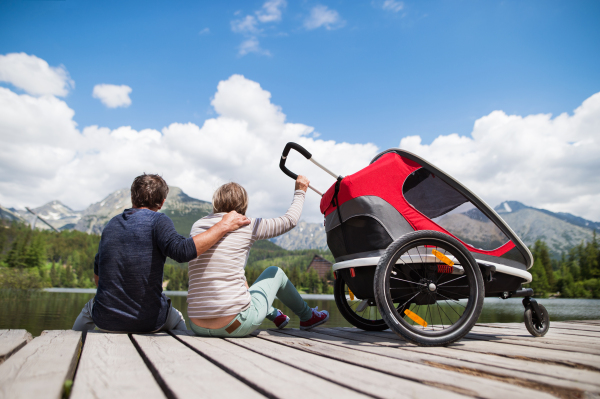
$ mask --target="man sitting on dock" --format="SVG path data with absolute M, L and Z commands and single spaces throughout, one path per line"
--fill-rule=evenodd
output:
M 186 238 L 178 234 L 171 219 L 164 214 L 158 212 L 164 205 L 169 189 L 165 181 L 158 175 L 144 174 L 135 178 L 131 188 L 131 198 L 133 207 L 112 218 L 104 228 L 94 266 L 94 275 L 97 288 L 96 296 L 85 305 L 72 328 L 78 331 L 93 330 L 96 326 L 102 330 L 112 332 L 154 332 L 162 330 L 186 330 L 185 322 L 181 313 L 171 305 L 171 300 L 162 293 L 162 285 L 164 265 L 167 256 L 181 263 L 195 259 L 215 244 L 226 234 L 250 223 L 250 220 L 234 211 L 230 212 L 218 223 L 208 230 L 193 237 Z

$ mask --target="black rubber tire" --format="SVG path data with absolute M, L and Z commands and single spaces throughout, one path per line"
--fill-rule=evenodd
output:
M 472 328 L 481 314 L 485 292 L 483 280 L 480 269 L 470 252 L 456 239 L 440 232 L 423 230 L 406 234 L 392 243 L 380 259 L 374 276 L 374 290 L 376 302 L 384 321 L 398 335 L 410 342 L 422 346 L 441 346 L 450 344 L 463 338 Z M 469 299 L 463 313 L 456 322 L 446 329 L 429 332 L 413 328 L 399 313 L 393 302 L 390 292 L 390 282 L 388 277 L 400 256 L 410 249 L 421 245 L 436 246 L 451 251 L 464 269 L 469 283 Z
M 524 313 L 524 319 L 525 325 L 530 334 L 535 337 L 542 337 L 548 332 L 550 324 L 548 312 L 544 306 L 538 303 L 538 307 L 542 313 L 541 317 L 542 321 L 541 325 L 533 322 L 532 312 L 531 305 L 527 307 Z
M 346 284 L 342 277 L 339 274 L 334 283 L 334 296 L 337 307 L 344 318 L 351 324 L 361 329 L 368 331 L 382 331 L 389 328 L 383 319 L 371 320 L 364 318 L 357 314 L 348 303 L 345 293 Z

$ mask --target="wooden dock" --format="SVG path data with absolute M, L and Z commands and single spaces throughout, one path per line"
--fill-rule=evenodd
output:
M 252 337 L 227 339 L 197 337 L 190 334 L 110 334 L 91 332 L 85 335 L 72 331 L 46 331 L 34 339 L 24 330 L 0 330 L 0 398 L 174 398 L 338 398 L 372 397 L 379 398 L 458 398 L 473 397 L 491 399 L 600 398 L 600 321 L 552 322 L 549 333 L 543 338 L 530 337 L 523 324 L 478 324 L 466 338 L 448 347 L 423 348 L 408 344 L 391 332 L 367 332 L 354 328 L 317 328 L 308 332 L 295 329 L 262 330 Z

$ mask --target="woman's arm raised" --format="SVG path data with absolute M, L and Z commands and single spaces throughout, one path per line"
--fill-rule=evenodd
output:
M 253 238 L 256 240 L 273 238 L 289 231 L 296 226 L 300 218 L 305 197 L 306 192 L 310 181 L 304 176 L 298 176 L 295 186 L 294 198 L 292 203 L 286 214 L 280 217 L 271 219 L 257 219 L 255 223 L 255 228 L 253 234 Z

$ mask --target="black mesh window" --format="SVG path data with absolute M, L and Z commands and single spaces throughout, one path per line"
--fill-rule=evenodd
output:
M 435 176 L 425 169 L 421 168 L 409 175 L 406 180 L 403 186 L 403 194 L 406 200 L 415 208 L 429 218 L 432 219 L 445 214 L 468 201 L 464 196 L 439 178 L 435 178 Z
M 327 233 L 327 244 L 332 253 L 336 258 L 347 255 L 364 252 L 385 249 L 392 243 L 392 238 L 376 219 L 366 216 L 357 216 L 346 220 L 343 224 L 336 227 Z

